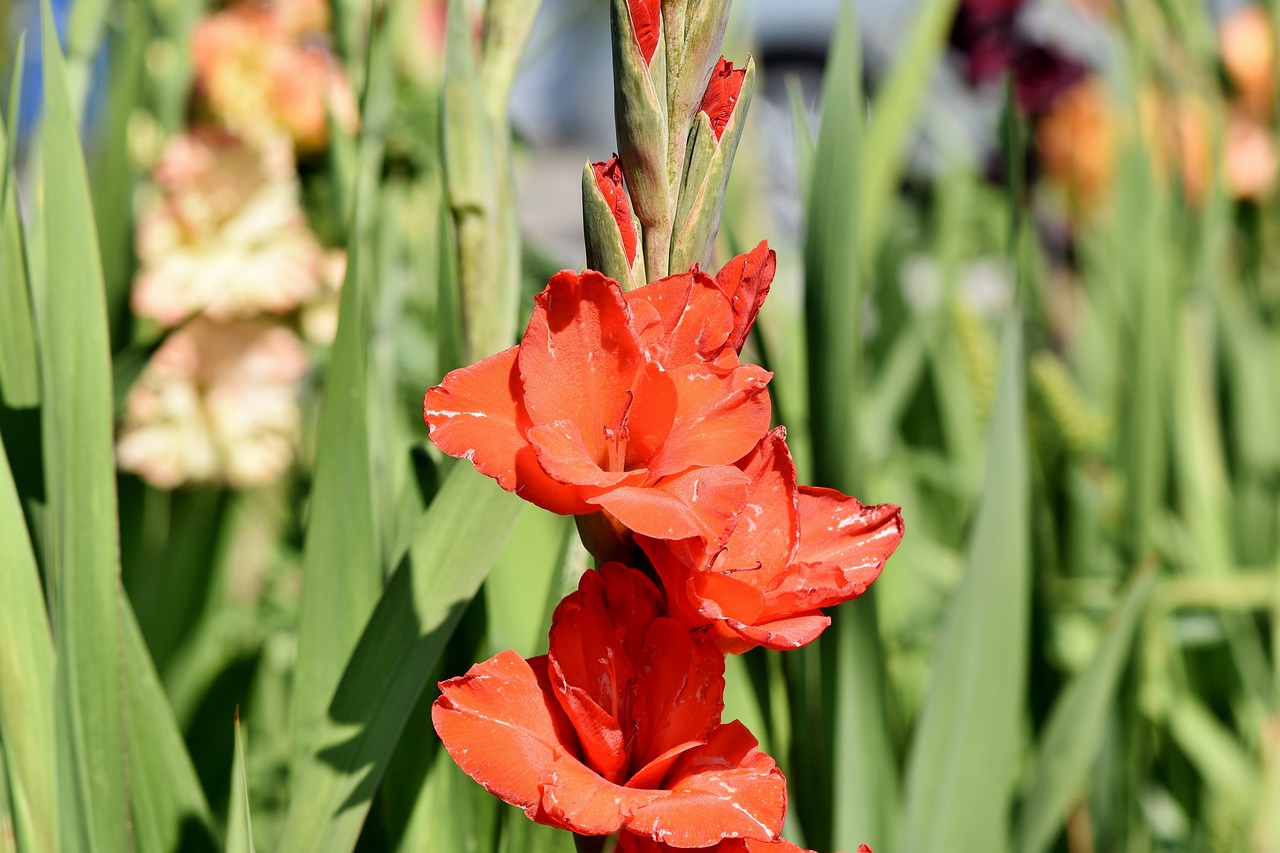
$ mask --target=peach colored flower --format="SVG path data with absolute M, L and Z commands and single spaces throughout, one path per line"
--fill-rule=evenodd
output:
M 302 334 L 309 342 L 322 346 L 331 346 L 336 335 L 339 316 L 341 290 L 345 279 L 348 253 L 342 249 L 332 249 L 324 254 L 321 264 L 321 288 L 315 300 L 303 306 L 299 318 Z
M 312 152 L 324 148 L 328 141 L 330 111 L 341 126 L 353 128 L 358 120 L 355 99 L 337 61 L 323 40 L 295 39 L 297 26 L 310 26 L 304 8 L 278 10 L 261 4 L 240 3 L 203 19 L 193 35 L 193 53 L 197 88 L 212 113 L 227 127 L 256 140 L 283 132 L 290 136 L 299 152 Z
M 1224 71 L 1247 108 L 1257 118 L 1265 118 L 1271 115 L 1274 104 L 1274 53 L 1272 28 L 1267 12 L 1261 5 L 1248 5 L 1237 10 L 1221 22 L 1218 34 L 1218 47 Z
M 298 383 L 306 368 L 306 354 L 299 340 L 285 327 L 263 321 L 221 324 L 200 317 L 168 336 L 129 391 L 117 449 L 118 465 L 160 488 L 172 488 L 189 483 L 223 483 L 239 488 L 266 485 L 279 479 L 291 465 L 300 422 Z
M 1238 114 L 1231 119 L 1226 140 L 1224 168 L 1227 186 L 1232 196 L 1238 199 L 1258 200 L 1270 194 L 1275 187 L 1279 164 L 1274 140 L 1268 129 L 1246 115 Z
M 136 239 L 140 268 L 135 280 L 132 300 L 135 312 L 170 328 L 200 312 L 216 320 L 244 318 L 263 312 L 284 313 L 314 298 L 320 289 L 321 253 L 299 204 L 299 189 L 288 146 L 276 141 L 259 149 L 224 131 L 202 129 L 176 138 L 169 143 L 154 176 L 158 196 L 141 215 Z
M 1111 184 L 1115 157 L 1115 119 L 1104 82 L 1092 76 L 1072 88 L 1055 100 L 1036 124 L 1035 136 L 1037 151 L 1046 174 L 1064 190 L 1072 209 L 1087 209 L 1099 201 Z

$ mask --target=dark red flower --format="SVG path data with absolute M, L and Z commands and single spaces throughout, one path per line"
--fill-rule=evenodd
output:
M 989 82 L 999 77 L 1012 61 L 1020 39 L 1015 31 L 1017 15 L 1026 0 L 962 0 L 957 7 L 950 36 L 950 44 L 964 57 L 966 77 L 974 84 Z
M 583 575 L 578 591 L 563 599 L 554 614 L 548 655 L 525 660 L 509 650 L 471 668 L 466 675 L 443 682 L 431 716 L 446 749 L 461 768 L 498 797 L 525 810 L 530 819 L 586 835 L 606 835 L 624 831 L 682 848 L 711 846 L 730 836 L 768 841 L 778 838 L 786 807 L 785 780 L 741 723 L 720 724 L 723 707 L 723 658 L 713 644 L 666 616 L 661 591 L 639 571 L 614 562 Z
M 615 154 L 609 161 L 591 163 L 599 189 L 608 204 L 620 234 L 628 264 L 633 264 L 636 257 L 638 239 L 632 219 L 632 211 L 629 198 L 623 184 L 623 175 L 619 159 Z
M 452 373 L 424 396 L 424 414 L 432 439 L 445 453 L 467 459 L 504 488 L 555 513 L 584 515 L 604 509 L 629 529 L 656 538 L 700 537 L 712 543 L 721 541 L 746 498 L 747 477 L 733 464 L 752 449 L 768 428 L 770 404 L 765 385 L 772 375 L 756 366 L 741 364 L 728 341 L 736 328 L 730 300 L 710 277 L 697 271 L 665 279 L 623 295 L 617 283 L 593 271 L 557 273 L 540 296 L 520 345 Z
M 879 574 L 902 537 L 903 525 L 899 508 L 891 505 L 868 506 L 831 489 L 797 486 L 795 468 L 785 442 L 785 431 L 778 427 L 738 464 L 751 481 L 745 509 L 722 547 L 708 547 L 701 541 L 664 542 L 637 537 L 662 579 L 673 615 L 694 625 L 707 624 L 723 651 L 737 653 L 758 645 L 776 649 L 795 649 L 815 639 L 831 621 L 820 610 L 859 597 Z
M 747 69 L 736 69 L 722 55 L 713 71 L 699 109 L 708 115 L 717 141 L 721 139 L 739 98 Z

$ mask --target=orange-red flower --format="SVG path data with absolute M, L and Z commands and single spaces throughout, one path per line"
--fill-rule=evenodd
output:
M 563 514 L 590 514 L 604 509 L 631 531 L 660 539 L 702 538 L 711 543 L 721 541 L 745 500 L 748 477 L 733 465 L 753 448 L 768 428 L 771 407 L 765 386 L 771 375 L 757 366 L 740 364 L 732 341 L 742 336 L 732 300 L 713 279 L 696 269 L 623 294 L 616 282 L 594 271 L 557 273 L 539 297 L 521 344 L 448 376 L 424 396 L 424 416 L 434 441 L 446 454 L 466 458 L 505 488 L 546 509 Z
M 661 28 L 662 24 L 660 0 L 627 0 L 634 37 L 646 63 L 651 63 L 661 38 Z
M 522 807 L 531 819 L 586 835 L 606 835 L 624 831 L 681 848 L 713 846 L 726 838 L 777 839 L 786 810 L 785 780 L 741 723 L 722 724 L 724 658 L 709 641 L 666 616 L 661 591 L 639 571 L 614 562 L 583 575 L 578 590 L 561 601 L 553 617 L 548 655 L 526 660 L 509 650 L 471 668 L 466 675 L 443 682 L 432 714 L 435 727 L 450 755 L 462 769 L 504 801 Z
M 751 481 L 746 507 L 723 547 L 709 547 L 701 541 L 662 542 L 639 536 L 639 542 L 653 562 L 666 588 L 672 614 L 693 624 L 707 624 L 723 651 L 735 653 L 760 645 L 775 649 L 795 649 L 815 639 L 831 621 L 820 610 L 859 597 L 877 576 L 902 537 L 903 525 L 899 508 L 892 505 L 865 506 L 857 500 L 830 489 L 797 486 L 795 468 L 784 440 L 786 431 L 778 427 L 738 464 Z

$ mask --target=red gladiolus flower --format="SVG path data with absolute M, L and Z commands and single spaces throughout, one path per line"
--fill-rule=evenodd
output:
M 732 63 L 721 56 L 712 74 L 699 109 L 708 115 L 717 140 L 720 140 L 732 114 L 739 97 L 747 69 L 734 69 Z
M 634 35 L 646 64 L 651 63 L 661 37 L 661 0 L 628 0 L 628 4 Z
M 609 206 L 621 237 L 628 264 L 635 264 L 638 239 L 632 219 L 632 212 L 629 199 L 623 185 L 623 175 L 618 157 L 616 153 L 608 162 L 592 162 L 592 168 L 599 188 Z
M 558 272 L 541 295 L 520 345 L 452 373 L 424 396 L 424 416 L 434 441 L 446 454 L 466 458 L 505 488 L 544 508 L 563 514 L 588 514 L 604 509 L 630 530 L 659 539 L 698 537 L 714 543 L 722 540 L 745 499 L 748 477 L 733 465 L 753 448 L 768 428 L 770 404 L 765 387 L 771 375 L 757 366 L 740 364 L 728 341 L 736 329 L 730 301 L 710 277 L 698 272 L 674 276 L 623 295 L 617 283 L 596 272 Z
M 577 592 L 566 597 L 554 612 L 548 655 L 525 660 L 509 650 L 440 685 L 443 695 L 433 704 L 433 723 L 447 750 L 460 767 L 498 797 L 525 810 L 530 819 L 586 835 L 605 835 L 625 831 L 680 848 L 707 847 L 733 837 L 770 841 L 778 837 L 786 807 L 785 780 L 741 723 L 722 724 L 724 659 L 712 643 L 665 616 L 661 591 L 638 570 L 610 563 L 583 575 Z
M 638 541 L 653 562 L 668 592 L 672 614 L 692 624 L 711 624 L 711 633 L 724 651 L 737 654 L 759 644 L 774 649 L 794 649 L 813 641 L 831 621 L 819 610 L 859 597 L 877 576 L 902 537 L 903 525 L 899 508 L 892 505 L 867 506 L 834 490 L 796 485 L 796 471 L 785 443 L 785 429 L 777 428 L 738 465 L 751 480 L 746 507 L 722 548 L 708 547 L 700 541 L 662 542 L 638 536 Z

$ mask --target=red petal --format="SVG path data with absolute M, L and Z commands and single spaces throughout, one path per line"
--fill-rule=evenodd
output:
M 537 298 L 535 308 L 519 349 L 518 367 L 524 390 L 523 402 L 533 425 L 568 419 L 577 425 L 591 459 L 608 459 L 608 430 L 616 429 L 628 409 L 633 378 L 643 362 L 621 291 L 615 282 L 594 271 L 586 271 L 580 276 L 568 270 L 556 274 Z
M 768 293 L 776 271 L 776 253 L 768 248 L 767 241 L 763 241 L 749 253 L 732 258 L 716 275 L 717 284 L 731 301 L 734 327 L 728 343 L 740 352 Z
M 628 469 L 642 468 L 667 438 L 675 419 L 678 403 L 678 394 L 673 380 L 659 362 L 649 362 L 637 373 L 633 389 L 633 403 L 628 413 L 627 428 L 626 465 Z
M 647 64 L 651 62 L 656 51 L 661 35 L 661 15 L 660 10 L 661 0 L 628 0 L 632 26 L 636 41 Z
M 682 849 L 654 841 L 646 837 L 624 832 L 620 837 L 614 853 L 811 853 L 786 840 L 764 841 L 745 839 L 728 839 L 710 847 L 690 848 Z M 870 849 L 864 845 L 859 849 L 859 853 L 871 853 Z
M 725 347 L 734 326 L 733 312 L 729 296 L 715 280 L 696 268 L 692 271 L 667 277 L 627 293 L 628 304 L 633 306 L 644 303 L 657 310 L 659 322 L 655 325 L 647 311 L 644 315 L 644 323 L 635 326 L 646 348 L 668 369 L 717 358 Z
M 712 74 L 699 109 L 708 115 L 717 140 L 720 140 L 733 112 L 740 95 L 746 72 L 744 68 L 736 70 L 722 55 Z
M 899 507 L 888 504 L 866 506 L 857 500 L 833 490 L 813 487 L 799 487 L 800 539 L 796 560 L 805 563 L 830 563 L 839 566 L 847 581 L 869 585 L 879 574 L 885 561 L 895 550 L 903 534 L 903 523 Z
M 669 618 L 660 618 L 650 625 L 644 654 L 639 667 L 633 713 L 637 726 L 637 740 L 633 747 L 632 767 L 644 764 L 679 744 L 691 741 L 704 741 L 709 732 L 720 723 L 724 705 L 724 658 L 712 644 L 690 634 L 688 628 Z
M 714 845 L 729 836 L 771 841 L 778 837 L 786 810 L 785 780 L 771 758 L 759 751 L 757 741 L 741 723 L 735 721 L 715 729 L 704 746 L 686 752 L 668 774 L 669 797 L 654 800 L 635 810 L 625 823 L 628 830 L 682 848 Z
M 657 539 L 682 539 L 700 537 L 709 542 L 718 543 L 723 541 L 731 521 L 741 509 L 747 493 L 748 480 L 742 472 L 730 465 L 694 469 L 662 479 L 651 485 L 638 487 L 626 486 L 617 487 L 589 500 L 608 511 L 633 532 Z
M 637 248 L 637 237 L 633 222 L 629 198 L 623 186 L 623 176 L 618 156 L 614 155 L 608 162 L 595 162 L 591 164 L 599 189 L 609 206 L 618 229 L 629 265 L 635 262 Z
M 799 519 L 795 466 L 785 442 L 785 428 L 778 427 L 766 435 L 760 442 L 738 465 L 751 479 L 747 501 L 722 552 L 716 556 L 713 566 L 716 571 L 728 571 L 759 566 L 760 571 L 741 575 L 743 582 L 765 589 L 774 575 L 784 571 L 795 555 L 799 539 Z
M 739 654 L 757 646 L 778 650 L 793 650 L 806 645 L 818 637 L 830 624 L 831 619 L 820 612 L 812 612 L 801 615 L 782 618 L 769 621 L 762 620 L 757 624 L 746 624 L 730 618 L 721 623 L 724 632 L 717 634 L 717 643 L 726 654 Z
M 559 420 L 529 428 L 527 435 L 530 443 L 536 453 L 539 464 L 548 475 L 559 482 L 578 486 L 609 487 L 628 479 L 626 472 L 607 472 L 593 459 L 576 424 L 570 420 Z
M 563 723 L 556 723 L 560 711 L 545 685 L 545 657 L 526 661 L 510 649 L 470 668 L 466 675 L 440 683 L 443 694 L 432 706 L 432 721 L 446 749 L 460 768 L 492 793 L 508 803 L 530 810 L 535 809 L 540 797 L 540 779 L 558 758 L 574 748 L 565 744 Z M 533 666 L 542 664 L 543 675 L 540 680 Z
M 560 704 L 573 725 L 579 741 L 585 763 L 609 781 L 620 781 L 627 764 L 626 738 L 616 717 L 604 709 L 585 691 L 569 684 L 556 658 L 548 656 L 553 677 L 552 684 Z
M 677 744 L 651 760 L 634 773 L 626 782 L 625 787 L 640 789 L 651 789 L 658 788 L 674 763 L 679 757 L 689 750 L 703 745 L 704 740 L 694 740 Z
M 497 480 L 500 486 L 543 508 L 562 514 L 578 514 L 592 510 L 578 495 L 578 491 L 554 481 L 539 466 L 533 449 L 524 436 L 529 423 L 522 406 L 523 390 L 517 368 L 517 348 L 513 347 L 470 366 L 450 372 L 441 384 L 428 390 L 424 398 L 424 416 L 431 438 L 442 451 L 452 456 L 469 459 L 480 472 Z
M 692 364 L 669 371 L 679 397 L 676 415 L 666 441 L 646 465 L 651 473 L 659 476 L 684 470 L 690 467 L 733 464 L 750 452 L 767 432 L 771 413 L 771 405 L 766 386 L 772 374 L 754 365 L 739 365 L 728 369 L 718 364 Z

